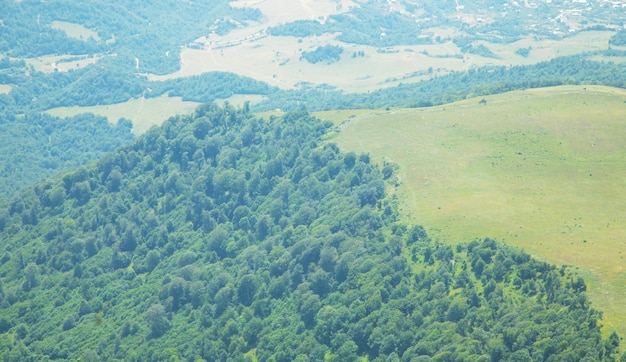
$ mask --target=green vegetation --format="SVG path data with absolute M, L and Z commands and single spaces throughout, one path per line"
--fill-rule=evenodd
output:
M 416 25 L 415 19 L 411 15 L 398 12 L 388 12 L 384 2 L 372 2 L 356 7 L 347 14 L 331 15 L 329 21 L 322 25 L 317 20 L 301 20 L 273 27 L 268 30 L 269 34 L 276 36 L 288 36 L 305 37 L 330 33 L 339 33 L 337 39 L 346 43 L 365 44 L 379 47 L 401 45 L 427 44 L 432 42 L 429 38 L 420 37 L 422 28 Z
M 312 64 L 323 62 L 326 64 L 330 64 L 339 61 L 342 53 L 343 53 L 343 47 L 339 46 L 331 45 L 326 45 L 318 47 L 314 50 L 309 52 L 306 51 L 302 52 L 301 58 L 307 61 Z
M 8 94 L 0 94 L 0 104 L 6 112 L 17 113 L 42 111 L 57 107 L 110 105 L 123 103 L 133 99 L 158 97 L 166 94 L 171 97 L 180 96 L 185 101 L 207 102 L 222 98 L 228 98 L 235 94 L 249 94 L 266 95 L 276 92 L 275 88 L 270 87 L 265 83 L 230 73 L 213 72 L 191 77 L 161 81 L 149 81 L 144 77 L 106 60 L 101 60 L 99 63 L 65 73 L 56 73 L 50 74 L 34 71 L 21 62 L 11 62 L 6 57 L 0 60 L 0 82 L 14 86 Z
M 453 40 L 454 44 L 458 46 L 462 53 L 468 53 L 478 55 L 487 58 L 497 58 L 497 56 L 488 48 L 483 44 L 476 44 L 469 38 L 456 38 Z
M 523 48 L 518 48 L 515 52 L 515 54 L 519 55 L 526 58 L 527 57 L 529 56 L 532 50 L 532 47 L 527 47 Z
M 620 30 L 609 40 L 609 44 L 611 45 L 618 46 L 625 46 L 626 44 L 626 30 Z
M 119 4 L 101 0 L 88 2 L 77 7 L 74 1 L 58 0 L 51 2 L 36 2 L 32 1 L 4 2 L 2 17 L 3 25 L 0 29 L 0 53 L 13 57 L 32 57 L 44 55 L 106 53 L 113 62 L 134 70 L 138 68 L 143 72 L 162 74 L 173 72 L 179 67 L 180 47 L 207 33 L 210 27 L 220 19 L 227 18 L 244 24 L 248 21 L 258 20 L 261 15 L 259 11 L 248 9 L 236 9 L 229 6 L 227 1 L 218 0 L 209 2 L 173 2 L 169 0 L 126 2 Z M 92 37 L 86 39 L 77 39 L 54 27 L 59 21 L 79 25 L 98 34 L 99 42 Z
M 212 102 L 218 99 L 227 99 L 235 94 L 244 95 L 248 94 L 267 95 L 277 90 L 265 83 L 247 77 L 243 77 L 235 74 L 222 72 L 209 72 L 198 76 L 194 76 L 157 82 L 150 82 L 149 85 L 151 91 L 146 95 L 151 97 L 158 96 L 165 94 L 169 96 L 180 96 L 185 101 L 208 102 Z
M 619 216 L 626 198 L 623 182 L 625 176 L 623 138 L 626 114 L 625 93 L 622 89 L 588 86 L 569 86 L 515 92 L 483 97 L 426 109 L 401 109 L 365 111 L 326 112 L 319 117 L 346 120 L 334 141 L 344 150 L 372 153 L 373 158 L 399 164 L 399 193 L 406 202 L 403 206 L 409 215 L 425 225 L 432 236 L 453 244 L 487 236 L 522 248 L 538 258 L 559 265 L 574 265 L 589 284 L 590 298 L 594 307 L 604 312 L 605 333 L 615 330 L 621 335 L 626 334 L 626 314 L 622 307 L 626 285 L 621 267 L 625 256 L 621 246 L 625 236 L 626 224 Z
M 120 119 L 115 126 L 104 118 L 88 114 L 63 119 L 43 114 L 30 114 L 19 116 L 8 113 L 0 114 L 0 132 L 3 136 L 0 146 L 0 198 L 4 199 L 15 195 L 16 191 L 61 171 L 66 170 L 97 159 L 121 145 L 130 143 L 133 139 L 131 131 L 132 124 L 127 120 Z
M 244 360 L 246 356 L 262 360 L 372 360 L 430 358 L 437 360 L 498 360 L 502 359 L 569 360 L 611 360 L 618 353 L 619 337 L 600 339 L 599 312 L 590 309 L 584 291 L 587 287 L 581 279 L 534 259 L 523 252 L 487 239 L 453 247 L 430 240 L 422 227 L 400 224 L 394 198 L 386 198 L 383 178 L 392 179 L 393 169 L 379 170 L 366 154 L 341 153 L 336 146 L 320 141 L 332 124 L 314 119 L 303 110 L 262 121 L 241 110 L 207 104 L 198 108 L 194 115 L 171 118 L 160 128 L 153 128 L 132 145 L 120 148 L 92 165 L 81 167 L 22 191 L 1 213 L 0 352 L 6 360 L 47 359 L 161 360 L 165 359 Z
M 7 1 L 0 15 L 0 133 L 7 136 L 0 152 L 0 360 L 241 360 L 280 361 L 547 360 L 616 360 L 626 319 L 621 309 L 624 289 L 621 246 L 625 225 L 618 217 L 622 200 L 624 94 L 614 89 L 612 97 L 592 84 L 626 87 L 625 51 L 618 47 L 624 44 L 623 30 L 611 37 L 605 24 L 626 21 L 610 7 L 558 1 L 531 6 L 487 0 L 416 3 L 410 0 L 361 2 L 356 6 L 317 14 L 319 3 L 300 7 L 281 18 L 225 0 L 198 3 L 167 0 L 110 2 L 95 0 L 77 6 L 73 1 Z M 399 72 L 385 76 L 351 73 L 343 78 L 344 83 L 389 85 L 408 80 L 416 83 L 352 94 L 335 91 L 343 87 L 301 77 L 311 69 L 334 70 L 291 60 L 331 63 L 340 61 L 344 48 L 353 54 L 337 64 L 367 68 L 399 64 Z M 235 96 L 256 96 L 264 102 L 200 106 L 192 115 L 171 117 L 159 128 L 147 128 L 163 121 L 153 104 L 184 101 L 209 102 Z M 187 77 L 200 62 L 230 61 L 228 49 L 242 46 L 247 49 L 241 64 L 274 85 L 232 73 L 212 72 Z M 352 109 L 340 115 L 343 131 L 310 116 L 302 105 L 311 110 Z M 92 107 L 114 118 L 115 126 L 93 113 L 62 119 L 38 112 L 75 112 L 67 107 Z M 587 29 L 600 30 L 582 35 L 597 50 L 534 64 L 540 60 L 589 50 L 567 36 Z M 575 86 L 555 95 L 548 90 L 491 96 L 501 92 L 566 84 Z M 577 45 L 559 48 L 546 55 L 547 39 L 572 41 Z M 272 54 L 270 72 L 245 55 Z M 291 113 L 259 120 L 249 111 L 284 110 Z M 407 206 L 427 229 L 410 225 L 400 209 Z M 138 124 L 113 116 L 113 108 L 122 109 Z M 288 50 L 273 45 L 272 41 L 303 45 Z M 500 245 L 489 236 L 526 249 Z M 131 128 L 142 136 L 131 145 Z M 354 152 L 342 153 L 333 139 Z M 197 55 L 187 64 L 180 53 Z M 147 120 L 137 117 L 147 107 L 150 111 Z M 272 36 L 300 37 L 267 41 Z M 318 43 L 304 37 L 321 36 Z

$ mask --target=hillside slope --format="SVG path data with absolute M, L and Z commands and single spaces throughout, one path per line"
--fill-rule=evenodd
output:
M 404 210 L 419 220 L 432 236 L 453 244 L 487 236 L 523 249 L 530 254 L 548 262 L 577 268 L 589 285 L 589 295 L 594 307 L 604 312 L 606 332 L 616 330 L 622 336 L 626 331 L 626 312 L 622 306 L 626 296 L 626 281 L 624 277 L 624 241 L 626 237 L 626 221 L 621 218 L 626 200 L 626 156 L 624 132 L 626 125 L 626 93 L 623 89 L 597 86 L 562 86 L 525 90 L 478 98 L 431 108 L 333 112 L 321 113 L 319 117 L 346 121 L 334 141 L 345 151 L 370 152 L 373 159 L 384 159 L 399 164 L 401 183 L 399 193 L 406 202 Z
M 205 104 L 192 115 L 170 119 L 160 128 L 153 128 L 133 145 L 122 148 L 98 161 L 26 190 L 0 213 L 0 353 L 6 361 L 33 359 L 133 360 L 200 359 L 214 361 L 257 359 L 261 361 L 354 360 L 366 356 L 370 361 L 423 359 L 446 360 L 611 360 L 617 352 L 620 339 L 614 334 L 602 341 L 598 324 L 600 313 L 589 308 L 584 292 L 586 283 L 514 249 L 502 246 L 488 239 L 453 248 L 429 240 L 422 227 L 409 227 L 396 221 L 397 211 L 392 199 L 386 199 L 384 178 L 390 176 L 390 169 L 379 170 L 366 155 L 343 154 L 334 146 L 320 141 L 331 125 L 310 117 L 304 110 L 261 121 L 245 111 Z

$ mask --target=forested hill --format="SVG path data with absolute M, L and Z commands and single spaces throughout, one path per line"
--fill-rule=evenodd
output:
M 79 359 L 88 360 L 324 361 L 353 361 L 362 356 L 371 361 L 450 360 L 544 360 L 549 361 L 612 360 L 618 349 L 619 338 L 614 334 L 604 341 L 598 328 L 600 313 L 589 308 L 583 281 L 514 249 L 486 239 L 455 248 L 431 241 L 420 226 L 406 226 L 396 220 L 397 210 L 392 198 L 385 197 L 385 178 L 394 177 L 388 166 L 381 171 L 366 155 L 346 154 L 322 140 L 330 126 L 301 110 L 268 120 L 257 119 L 243 110 L 207 104 L 191 115 L 168 119 L 161 128 L 154 128 L 130 146 L 124 147 L 98 161 L 25 190 L 0 212 L 0 354 L 6 361 Z

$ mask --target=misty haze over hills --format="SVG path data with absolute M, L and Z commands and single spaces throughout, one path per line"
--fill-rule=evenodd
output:
M 545 86 L 575 85 L 583 96 L 592 85 L 626 88 L 626 3 L 615 1 L 349 1 L 289 1 L 283 0 L 90 2 L 6 0 L 0 10 L 0 303 L 0 359 L 8 361 L 40 360 L 337 361 L 567 361 L 615 361 L 626 358 L 620 345 L 623 315 L 610 308 L 608 320 L 589 302 L 599 283 L 612 283 L 584 268 L 553 265 L 489 237 L 453 244 L 428 233 L 429 225 L 414 225 L 406 211 L 402 160 L 391 160 L 374 149 L 359 153 L 338 147 L 332 140 L 347 127 L 367 127 L 367 117 L 390 117 L 397 106 L 446 112 L 444 104 L 468 99 L 456 107 L 492 109 L 490 95 Z M 334 122 L 317 119 L 309 111 L 346 110 L 346 116 Z M 608 301 L 619 301 L 619 280 L 606 292 Z

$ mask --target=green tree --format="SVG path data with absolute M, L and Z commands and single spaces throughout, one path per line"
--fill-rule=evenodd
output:
M 37 266 L 33 263 L 29 263 L 24 270 L 24 281 L 22 285 L 22 289 L 27 292 L 33 288 L 39 285 L 39 279 L 38 274 L 39 274 Z
M 153 271 L 160 262 L 161 260 L 160 256 L 158 251 L 154 250 L 151 250 L 147 253 L 146 258 L 146 265 L 148 272 L 149 272 Z
M 245 274 L 239 281 L 237 291 L 238 300 L 243 304 L 247 306 L 250 306 L 254 299 L 254 296 L 258 288 L 258 282 L 256 277 L 252 274 Z
M 166 315 L 165 308 L 160 304 L 152 304 L 146 312 L 146 318 L 150 331 L 150 337 L 157 338 L 165 334 L 170 327 L 170 323 Z

